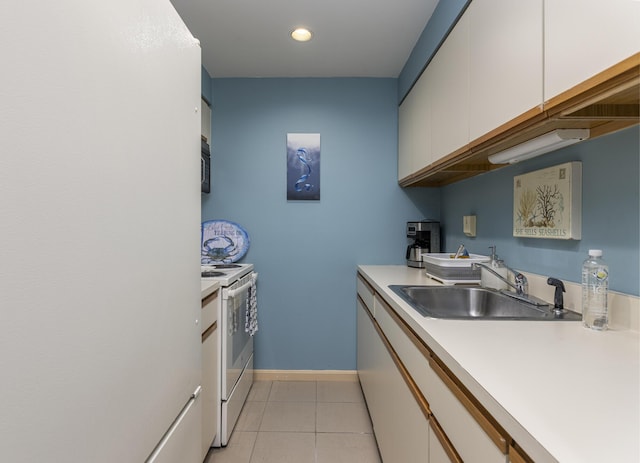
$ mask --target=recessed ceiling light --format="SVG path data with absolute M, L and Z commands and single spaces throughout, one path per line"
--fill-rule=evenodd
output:
M 311 40 L 312 36 L 312 32 L 307 29 L 303 28 L 298 28 L 291 32 L 291 37 L 295 40 L 301 42 L 305 42 Z

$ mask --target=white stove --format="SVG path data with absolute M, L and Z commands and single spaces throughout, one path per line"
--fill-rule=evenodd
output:
M 220 328 L 218 340 L 218 357 L 217 361 L 219 376 L 217 410 L 216 415 L 220 419 L 217 434 L 211 446 L 215 447 L 226 446 L 253 383 L 253 336 L 247 333 L 245 325 L 248 309 L 249 294 L 257 279 L 253 264 L 244 264 L 231 263 L 227 264 L 201 264 L 201 279 L 206 280 L 219 281 L 221 290 L 218 308 L 218 323 Z
M 211 264 L 201 265 L 201 279 L 214 280 L 219 282 L 221 287 L 227 287 L 247 274 L 253 271 L 254 265 L 252 264 L 244 264 L 231 263 L 227 264 Z

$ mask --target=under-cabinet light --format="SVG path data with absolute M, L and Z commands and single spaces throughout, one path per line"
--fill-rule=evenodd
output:
M 493 164 L 515 163 L 524 160 L 570 145 L 589 138 L 590 134 L 590 129 L 558 129 L 488 157 L 488 161 Z

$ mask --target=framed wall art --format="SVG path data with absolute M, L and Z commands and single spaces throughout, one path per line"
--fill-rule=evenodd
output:
M 543 169 L 514 177 L 513 236 L 517 237 L 577 240 L 581 239 L 582 165 L 578 160 Z
M 320 200 L 320 133 L 287 133 L 287 174 L 286 178 L 287 184 L 287 200 Z

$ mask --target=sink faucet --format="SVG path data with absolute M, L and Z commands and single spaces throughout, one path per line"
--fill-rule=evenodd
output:
M 516 271 L 505 265 L 508 271 L 514 275 L 514 283 L 512 283 L 492 269 L 491 267 L 485 264 L 481 263 L 472 263 L 472 269 L 484 268 L 485 269 L 514 289 L 515 289 L 517 295 L 526 297 L 528 294 L 528 282 L 526 276 L 521 273 Z
M 534 296 L 528 294 L 528 281 L 525 275 L 505 265 L 508 271 L 514 275 L 514 283 L 512 283 L 492 269 L 490 266 L 482 263 L 472 263 L 472 269 L 483 268 L 487 270 L 516 291 L 514 292 L 503 290 L 501 292 L 509 296 L 524 302 L 540 307 L 548 306 L 548 303 Z

